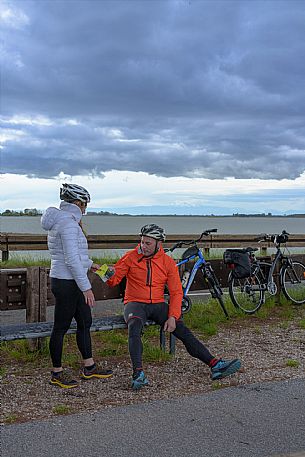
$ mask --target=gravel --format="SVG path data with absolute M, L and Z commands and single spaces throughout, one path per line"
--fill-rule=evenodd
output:
M 106 380 L 80 380 L 79 387 L 67 390 L 49 385 L 49 370 L 39 368 L 24 370 L 21 364 L 5 367 L 6 373 L 0 379 L 0 391 L 2 399 L 1 424 L 24 422 L 51 418 L 60 412 L 68 414 L 99 411 L 118 406 L 162 399 L 167 399 L 210 392 L 216 389 L 268 381 L 305 378 L 305 331 L 299 323 L 304 321 L 305 309 L 303 315 L 289 322 L 282 322 L 276 317 L 263 320 L 253 319 L 238 321 L 223 326 L 216 336 L 210 337 L 207 344 L 213 354 L 227 358 L 239 357 L 242 362 L 242 370 L 233 376 L 220 381 L 212 382 L 209 376 L 209 370 L 205 365 L 189 356 L 180 342 L 176 343 L 176 354 L 171 360 L 166 362 L 145 364 L 145 371 L 150 383 L 147 387 L 138 392 L 133 392 L 130 387 L 131 374 L 130 363 L 127 357 L 103 359 L 100 363 L 105 367 L 114 369 L 114 376 Z M 72 375 L 77 376 L 80 374 L 74 371 Z

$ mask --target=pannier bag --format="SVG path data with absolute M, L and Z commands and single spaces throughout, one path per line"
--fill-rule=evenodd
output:
M 272 235 L 271 238 L 272 241 L 279 244 L 287 243 L 287 242 L 289 238 L 287 233 L 283 233 L 279 235 Z
M 245 278 L 250 276 L 251 272 L 251 265 L 249 256 L 246 250 L 242 249 L 228 249 L 224 252 L 223 257 L 224 263 L 230 268 L 232 269 L 232 274 L 235 278 L 240 279 Z

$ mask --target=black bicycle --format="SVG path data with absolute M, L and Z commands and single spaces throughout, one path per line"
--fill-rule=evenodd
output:
M 206 283 L 213 298 L 217 299 L 226 317 L 229 317 L 223 301 L 223 293 L 220 284 L 210 263 L 206 261 L 201 250 L 197 244 L 205 236 L 207 236 L 211 233 L 217 232 L 217 229 L 210 229 L 212 230 L 207 230 L 201 233 L 200 237 L 196 240 L 188 241 L 180 241 L 170 248 L 165 250 L 167 252 L 172 252 L 176 249 L 185 246 L 190 246 L 182 253 L 182 259 L 177 263 L 177 267 L 180 267 L 190 261 L 196 259 L 190 271 L 185 269 L 181 279 L 183 290 L 182 313 L 184 314 L 191 310 L 192 302 L 188 294 L 189 294 L 190 288 L 195 278 L 197 271 L 201 270 L 205 284 Z
M 265 234 L 259 237 L 257 241 L 270 241 L 274 243 L 276 248 L 276 252 L 272 262 L 262 261 L 256 258 L 254 252 L 258 250 L 257 248 L 249 248 L 236 250 L 225 250 L 229 254 L 224 254 L 225 263 L 230 264 L 230 251 L 231 251 L 232 270 L 229 275 L 228 281 L 230 298 L 235 306 L 248 314 L 253 314 L 260 308 L 265 301 L 266 292 L 272 296 L 276 295 L 280 288 L 288 300 L 297 305 L 301 305 L 305 303 L 305 265 L 297 260 L 293 260 L 287 247 L 281 248 L 281 244 L 286 244 L 289 238 L 289 234 L 284 229 L 281 234 L 277 234 L 269 235 Z M 246 256 L 250 270 L 250 274 L 240 277 L 234 273 L 236 267 L 238 268 L 239 264 L 243 262 L 244 266 L 246 265 Z M 238 262 L 238 253 L 243 258 L 242 262 Z M 234 252 L 237 252 L 237 258 L 234 259 Z

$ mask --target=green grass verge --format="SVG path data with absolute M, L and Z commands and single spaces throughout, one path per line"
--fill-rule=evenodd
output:
M 29 256 L 20 256 L 13 257 L 6 261 L 0 261 L 0 269 L 19 268 L 25 268 L 33 266 L 49 267 L 50 265 L 50 260 L 45 258 L 41 257 L 34 258 L 29 255 Z
M 51 262 L 50 259 L 42 257 L 34 257 L 30 255 L 24 255 L 20 256 L 16 255 L 11 257 L 8 261 L 0 261 L 0 268 L 4 269 L 13 268 L 25 268 L 35 266 L 50 267 Z M 97 257 L 93 256 L 92 259 L 94 263 L 102 264 L 106 263 L 112 265 L 118 261 L 120 257 Z
M 44 343 L 41 350 L 33 351 L 29 348 L 28 340 L 19 340 L 0 343 L 0 357 L 5 367 L 13 366 L 18 370 L 26 372 L 39 367 L 46 368 L 50 368 L 50 359 L 48 347 L 49 338 L 45 338 Z M 129 358 L 128 349 L 128 336 L 127 329 L 91 333 L 94 356 L 97 361 L 106 358 L 120 358 L 124 357 Z M 171 356 L 160 348 L 159 343 L 159 326 L 145 327 L 143 338 L 143 362 L 160 362 L 169 360 Z M 63 353 L 63 366 L 72 368 L 74 370 L 79 370 L 82 365 L 82 361 L 77 347 L 75 335 L 65 335 Z M 0 376 L 4 379 L 7 373 L 7 368 L 0 368 Z

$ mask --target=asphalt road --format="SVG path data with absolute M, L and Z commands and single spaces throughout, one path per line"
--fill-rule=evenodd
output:
M 82 456 L 95 457 L 109 456 L 114 457 L 203 457 L 236 457 L 305 456 L 305 380 L 292 380 L 270 383 L 263 383 L 234 388 L 229 388 L 202 395 L 107 409 L 97 413 L 57 417 L 51 420 L 2 427 L 2 449 L 1 457 L 47 457 L 57 455 L 68 457 Z

